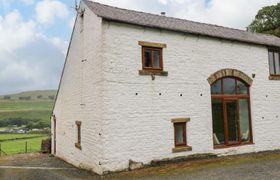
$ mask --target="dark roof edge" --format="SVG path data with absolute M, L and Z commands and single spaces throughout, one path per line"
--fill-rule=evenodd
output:
M 105 20 L 115 22 L 127 24 L 140 26 L 142 27 L 146 27 L 169 31 L 178 32 L 186 34 L 191 34 L 195 35 L 208 37 L 222 39 L 232 41 L 247 43 L 252 44 L 265 46 L 270 47 L 280 48 L 280 46 L 277 45 L 271 42 L 263 42 L 256 40 L 247 40 L 236 37 L 232 38 L 233 37 L 229 37 L 214 35 L 212 35 L 204 33 L 200 33 L 196 31 L 191 31 L 189 30 L 187 31 L 165 27 L 161 27 L 157 25 L 144 24 L 131 21 L 122 20 L 118 19 L 115 19 L 111 17 L 107 17 L 106 15 L 100 15 L 99 13 L 93 12 L 95 11 L 91 9 L 91 3 L 93 3 L 101 5 L 110 8 L 115 8 L 121 10 L 133 12 L 138 13 L 146 14 L 146 15 L 162 17 L 161 15 L 155 14 L 139 11 L 122 8 L 117 7 L 99 3 L 87 0 L 82 0 L 85 4 L 85 5 L 89 7 L 95 15 Z M 198 24 L 221 28 L 229 30 L 238 31 L 240 32 L 254 34 L 258 36 L 278 38 L 278 37 L 273 35 L 260 33 L 250 32 L 244 30 L 233 28 L 212 24 L 193 21 L 180 18 L 170 17 L 166 16 L 166 18 L 171 19 L 186 21 Z
M 217 39 L 221 39 L 230 41 L 234 41 L 239 42 L 251 44 L 264 46 L 271 47 L 275 47 L 280 48 L 280 47 L 273 45 L 275 44 L 262 43 L 260 42 L 258 43 L 254 41 L 247 41 L 236 38 L 223 37 L 219 36 L 213 36 L 201 33 L 188 31 L 182 31 L 174 29 L 168 28 L 163 28 L 156 26 L 148 25 L 144 25 L 131 22 L 122 21 L 114 19 L 112 19 L 107 17 L 97 16 L 103 19 L 108 21 L 120 23 L 125 24 L 134 25 L 142 27 L 152 28 L 156 29 L 169 31 L 186 34 L 190 34 L 200 36 L 208 37 Z M 240 31 L 242 31 L 241 29 Z

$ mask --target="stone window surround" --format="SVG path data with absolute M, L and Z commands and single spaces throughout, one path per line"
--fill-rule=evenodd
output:
M 155 76 L 153 75 L 164 76 L 168 76 L 168 72 L 163 70 L 163 57 L 161 57 L 161 59 L 162 69 L 160 70 L 153 70 L 155 69 L 148 70 L 143 68 L 143 66 L 141 67 L 144 69 L 140 70 L 139 71 L 139 75 L 150 75 Z M 145 47 L 158 48 L 162 49 L 167 47 L 167 45 L 163 43 L 148 42 L 144 41 L 138 41 L 138 45 L 142 46 L 143 47 Z M 142 52 L 142 66 L 143 64 L 143 54 L 144 53 Z M 162 50 L 161 53 L 162 55 Z M 142 49 L 142 50 L 143 51 L 143 48 Z
M 280 80 L 280 75 L 270 75 L 269 78 L 269 80 Z
M 172 152 L 174 153 L 187 151 L 191 151 L 192 149 L 192 147 L 187 145 L 187 137 L 185 137 L 186 139 L 186 145 L 182 146 L 174 146 L 176 147 L 172 148 Z M 185 128 L 185 132 L 186 134 L 187 122 L 191 121 L 190 120 L 190 118 L 175 118 L 170 121 L 173 123 L 173 126 L 177 123 L 186 123 Z M 174 145 L 175 143 L 175 126 L 174 128 Z
M 270 73 L 269 78 L 268 76 L 269 80 L 280 80 L 280 74 L 274 74 Z M 278 48 L 274 48 L 270 47 L 269 49 L 268 47 L 268 54 L 269 52 L 278 53 L 279 55 L 279 59 L 280 57 L 280 49 Z
M 208 79 L 207 79 L 209 84 L 211 85 L 218 80 L 225 77 L 234 77 L 238 78 L 242 80 L 250 86 L 252 85 L 253 81 L 250 77 L 241 71 L 234 69 L 222 69 L 210 75 Z

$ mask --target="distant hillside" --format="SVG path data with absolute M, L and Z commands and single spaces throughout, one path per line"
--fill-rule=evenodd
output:
M 25 100 L 40 101 L 44 100 L 43 101 L 47 100 L 52 101 L 56 98 L 55 97 L 57 91 L 55 90 L 39 90 L 35 91 L 31 91 L 23 92 L 15 94 L 4 95 L 0 96 L 0 100 Z
M 56 92 L 56 90 L 41 90 L 39 91 L 31 91 L 14 94 L 0 96 L 0 127 L 4 127 L 16 125 L 21 126 L 27 126 L 31 128 L 50 127 L 50 119 L 51 113 L 54 103 Z

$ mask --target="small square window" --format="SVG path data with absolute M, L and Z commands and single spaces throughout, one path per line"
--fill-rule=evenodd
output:
M 175 143 L 175 147 L 181 146 L 185 146 L 187 145 L 186 138 L 186 123 L 174 123 L 174 127 Z
M 171 120 L 172 124 L 173 122 L 174 130 L 174 142 L 175 146 L 172 150 L 173 154 L 174 153 L 185 151 L 191 151 L 192 149 L 192 147 L 187 145 L 186 129 L 186 125 L 190 120 L 190 118 L 176 118 Z
M 142 46 L 142 62 L 143 70 L 160 71 L 164 70 L 163 69 L 162 54 L 162 48 L 148 47 Z
M 185 146 L 186 144 L 186 123 L 174 123 L 175 135 L 175 146 Z

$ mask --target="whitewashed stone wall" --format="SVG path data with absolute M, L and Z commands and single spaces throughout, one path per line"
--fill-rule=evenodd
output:
M 129 159 L 139 162 L 148 163 L 153 160 L 157 160 L 200 153 L 213 153 L 222 155 L 278 149 L 280 148 L 280 106 L 277 106 L 280 102 L 280 82 L 268 80 L 269 73 L 268 62 L 268 53 L 266 47 L 249 44 L 178 33 L 110 22 L 105 22 L 103 26 L 104 31 L 103 62 L 104 79 L 104 131 L 103 135 L 104 141 L 104 160 L 102 166 L 104 171 L 121 170 L 127 168 Z M 252 77 L 252 73 L 256 74 L 251 89 L 251 103 L 254 145 L 249 145 L 223 149 L 213 150 L 211 101 L 210 88 L 207 78 L 213 73 L 223 68 L 231 68 L 239 70 Z M 138 44 L 138 41 L 158 42 L 167 44 L 167 48 L 163 49 L 164 70 L 168 72 L 168 77 L 157 76 L 153 82 L 150 76 L 140 76 L 137 71 L 142 68 L 141 59 L 141 48 Z M 187 125 L 187 137 L 188 145 L 192 146 L 192 151 L 188 152 L 172 153 L 174 145 L 173 125 L 170 119 L 180 117 L 190 117 L 191 121 Z
M 56 155 L 61 158 L 71 163 L 76 166 L 94 171 L 98 173 L 103 173 L 99 163 L 102 158 L 102 146 L 100 134 L 102 133 L 101 123 L 102 117 L 102 68 L 101 47 L 102 31 L 101 27 L 102 19 L 96 16 L 85 6 L 81 3 L 81 9 L 85 9 L 85 13 L 82 19 L 79 15 L 77 18 L 69 50 L 59 92 L 54 111 L 57 121 L 57 132 Z M 81 143 L 82 149 L 80 150 L 74 146 L 77 141 L 77 129 L 75 121 L 82 121 L 81 130 L 82 141 Z
M 268 80 L 269 73 L 267 48 L 262 46 L 179 33 L 111 22 L 103 21 L 82 4 L 85 11 L 83 24 L 78 16 L 72 39 L 66 65 L 54 111 L 57 118 L 57 156 L 77 166 L 95 171 L 100 174 L 109 171 L 115 171 L 127 169 L 130 160 L 147 164 L 154 160 L 158 160 L 201 153 L 214 153 L 220 155 L 234 154 L 280 149 L 280 92 L 280 81 L 274 81 Z M 207 78 L 213 73 L 223 68 L 230 68 L 239 70 L 252 77 L 252 73 L 256 74 L 251 89 L 251 103 L 252 123 L 254 144 L 223 149 L 213 149 L 211 101 L 210 88 Z M 164 70 L 168 72 L 168 77 L 156 76 L 154 82 L 150 76 L 142 76 L 137 73 L 142 68 L 141 59 L 141 48 L 137 41 L 159 42 L 167 44 L 163 51 Z M 176 153 L 172 153 L 174 142 L 173 126 L 171 118 L 190 117 L 191 121 L 187 124 L 187 137 L 188 145 L 192 146 L 192 151 Z M 82 150 L 77 149 L 74 145 L 77 140 L 77 133 L 75 121 L 82 121 Z

